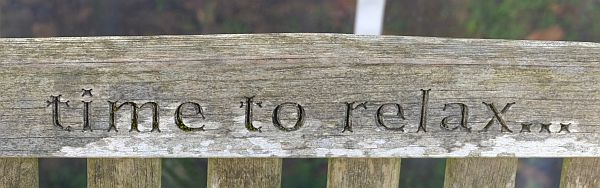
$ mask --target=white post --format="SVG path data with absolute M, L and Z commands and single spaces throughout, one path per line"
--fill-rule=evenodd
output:
M 381 35 L 385 6 L 385 0 L 357 0 L 356 15 L 355 19 L 354 32 L 355 34 L 368 35 Z

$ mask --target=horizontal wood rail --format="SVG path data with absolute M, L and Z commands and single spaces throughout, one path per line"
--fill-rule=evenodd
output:
M 0 187 L 37 187 L 37 157 L 88 157 L 88 187 L 160 187 L 160 157 L 209 157 L 208 182 L 210 187 L 280 187 L 282 157 L 329 157 L 328 187 L 397 187 L 400 174 L 400 158 L 413 157 L 423 158 L 438 157 L 447 158 L 445 187 L 512 187 L 515 181 L 516 157 L 566 157 L 561 182 L 563 187 L 596 186 L 598 173 L 600 105 L 600 43 L 524 41 L 391 36 L 368 36 L 337 34 L 248 34 L 242 35 L 40 38 L 0 38 L 0 158 Z

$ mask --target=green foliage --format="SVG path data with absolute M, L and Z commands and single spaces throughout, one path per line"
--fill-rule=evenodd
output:
M 320 187 L 326 187 L 327 181 L 326 177 L 327 173 L 327 159 L 320 158 L 318 159 L 283 159 L 282 188 L 297 188 Z
M 201 188 L 206 187 L 207 167 L 207 159 L 202 159 L 180 158 L 175 159 L 163 158 L 162 163 L 161 186 L 165 188 L 176 187 L 196 188 Z
M 406 158 L 402 160 L 400 175 L 400 187 L 420 188 L 439 187 L 443 187 L 444 176 L 445 172 L 445 167 L 446 159 L 414 159 Z
M 39 175 L 40 187 L 45 188 L 68 188 L 87 187 L 87 180 L 86 159 L 69 159 L 47 158 L 39 158 Z
M 466 29 L 468 33 L 479 37 L 488 38 L 520 39 L 527 35 L 532 28 L 547 27 L 556 24 L 556 16 L 546 13 L 549 3 L 557 0 L 504 0 L 500 1 L 492 0 L 482 0 L 480 1 L 470 1 L 469 8 L 469 18 L 466 22 Z
M 240 34 L 247 33 L 250 31 L 246 25 L 242 22 L 230 19 L 223 20 L 222 27 L 225 32 L 223 33 L 236 33 Z
M 482 0 L 470 0 L 468 3 L 468 17 L 463 24 L 468 37 L 485 38 L 518 39 L 532 38 L 530 39 L 555 40 L 600 41 L 600 22 L 596 21 L 600 19 L 600 1 L 582 0 L 574 0 L 572 1 L 560 0 Z

